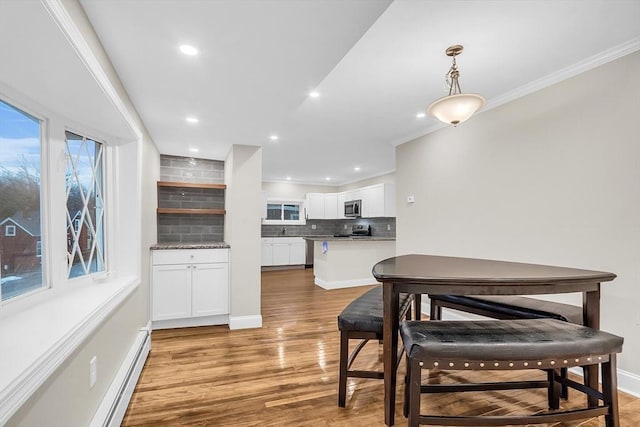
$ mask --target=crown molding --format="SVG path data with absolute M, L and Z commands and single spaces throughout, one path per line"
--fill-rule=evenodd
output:
M 478 114 L 488 111 L 560 82 L 568 79 L 615 60 L 640 50 L 640 36 L 632 39 L 562 69 L 507 92 L 489 100 L 486 105 Z M 396 141 L 390 143 L 395 147 L 449 126 L 441 122 L 437 122 L 419 132 L 416 132 Z

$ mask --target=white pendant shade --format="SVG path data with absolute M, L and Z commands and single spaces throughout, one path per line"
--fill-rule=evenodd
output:
M 467 120 L 478 110 L 485 105 L 485 100 L 482 96 L 475 94 L 456 94 L 440 98 L 435 101 L 429 106 L 427 110 L 430 115 L 434 116 L 443 122 L 454 126 Z

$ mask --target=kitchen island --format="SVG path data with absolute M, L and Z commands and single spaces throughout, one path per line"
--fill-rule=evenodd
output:
M 325 289 L 333 289 L 358 286 L 378 283 L 372 274 L 372 269 L 375 264 L 385 259 L 395 256 L 395 237 L 360 236 L 356 237 L 315 236 L 304 238 L 314 242 L 314 283 Z

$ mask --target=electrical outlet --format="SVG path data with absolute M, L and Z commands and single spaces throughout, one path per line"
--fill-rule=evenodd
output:
M 391 225 L 389 224 L 387 224 L 387 231 L 391 231 Z
M 312 230 L 315 230 L 317 228 L 316 224 L 312 224 L 311 226 Z
M 346 230 L 348 228 L 347 224 L 344 224 L 344 229 Z
M 97 380 L 97 356 L 94 356 L 90 361 L 90 373 L 89 371 L 90 377 L 90 390 L 94 386 Z

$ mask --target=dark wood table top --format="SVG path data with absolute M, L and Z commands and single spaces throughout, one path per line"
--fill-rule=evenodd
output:
M 529 285 L 572 284 L 588 282 L 597 283 L 611 281 L 617 277 L 613 273 L 572 268 L 524 263 L 456 257 L 412 254 L 390 258 L 377 263 L 373 268 L 373 275 L 379 282 L 401 282 L 427 284 L 458 285 L 492 285 L 496 287 L 518 284 L 525 286 Z

